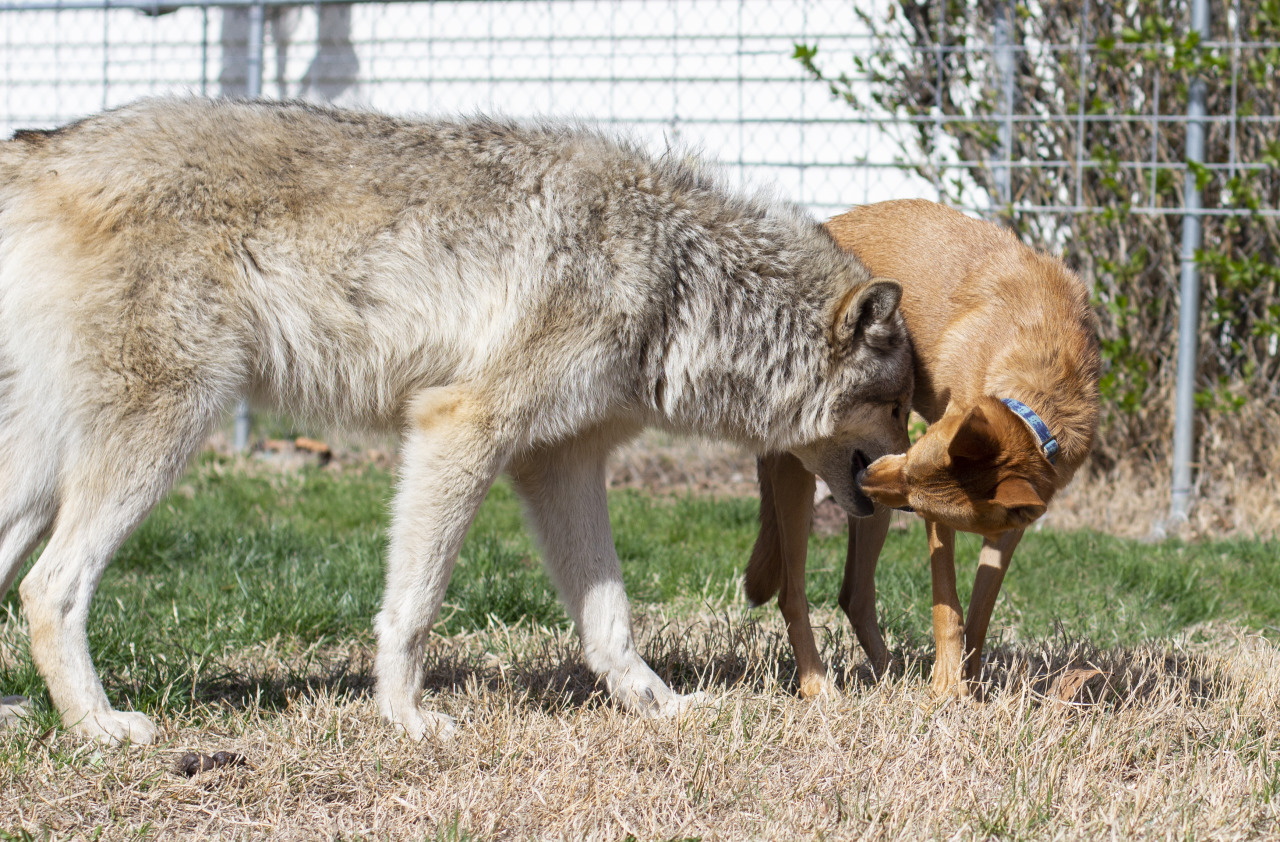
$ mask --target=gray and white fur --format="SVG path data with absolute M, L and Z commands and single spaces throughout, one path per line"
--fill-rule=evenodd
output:
M 400 431 L 403 438 L 383 606 L 377 617 L 377 699 L 381 715 L 416 738 L 453 729 L 450 719 L 421 705 L 424 645 L 473 514 L 499 471 L 512 475 L 589 662 L 624 705 L 655 716 L 675 714 L 698 697 L 674 694 L 637 654 L 605 505 L 605 461 L 612 448 L 647 425 L 733 440 L 756 452 L 791 450 L 825 479 L 847 509 L 870 508 L 853 485 L 851 463 L 904 449 L 907 440 L 889 412 L 910 402 L 911 362 L 893 281 L 875 281 L 811 219 L 790 205 L 732 195 L 700 166 L 674 156 L 657 158 L 583 128 L 486 120 L 416 121 L 295 104 L 160 98 L 120 108 L 53 131 L 21 132 L 0 145 L 0 595 L 43 537 L 49 542 L 20 587 L 33 657 L 66 724 L 104 741 L 150 742 L 157 729 L 143 714 L 112 710 L 90 659 L 85 629 L 90 599 L 113 553 L 173 483 L 212 428 L 238 398 L 341 427 Z

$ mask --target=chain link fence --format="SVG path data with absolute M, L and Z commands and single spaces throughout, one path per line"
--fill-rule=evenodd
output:
M 1061 254 L 1092 283 L 1102 336 L 1104 417 L 1094 468 L 1105 472 L 1122 465 L 1171 477 L 1171 521 L 1183 521 L 1198 488 L 1239 489 L 1276 475 L 1280 452 L 1274 430 L 1280 418 L 1280 51 L 1280 0 L 896 0 L 885 13 L 867 12 L 859 16 L 873 37 L 866 53 L 845 54 L 814 44 L 797 51 L 803 64 L 854 112 L 878 121 L 906 167 L 938 190 L 944 201 L 998 217 L 1028 241 Z
M 901 194 L 916 179 L 893 168 L 888 157 L 864 166 L 889 147 L 873 142 L 876 126 L 861 122 L 811 80 L 793 57 L 795 45 L 820 38 L 825 46 L 852 54 L 868 50 L 868 34 L 849 3 L 826 0 L 620 0 L 445 2 L 263 4 L 262 94 L 269 97 L 303 97 L 403 114 L 497 113 L 517 118 L 539 116 L 579 119 L 627 133 L 657 150 L 676 145 L 718 160 L 744 185 L 768 187 L 827 216 L 856 203 Z M 0 7 L 0 132 L 57 124 L 144 96 L 182 92 L 212 95 L 245 92 L 252 4 L 232 1 L 208 4 L 6 0 Z
M 474 0 L 470 2 L 285 3 L 217 0 L 199 4 L 103 0 L 0 0 L 0 132 L 54 125 L 147 95 L 186 93 L 300 97 L 405 114 L 491 113 L 578 119 L 634 136 L 656 151 L 676 146 L 720 161 L 742 185 L 765 187 L 826 217 L 857 203 L 907 196 L 932 197 L 1003 221 L 1029 241 L 1062 254 L 1093 283 L 1103 327 L 1106 415 L 1100 465 L 1134 457 L 1162 467 L 1177 459 L 1174 509 L 1185 508 L 1192 464 L 1258 474 L 1272 470 L 1280 456 L 1272 430 L 1280 409 L 1280 42 L 1280 0 L 803 0 Z M 1181 300 L 1197 301 L 1203 271 L 1204 308 L 1179 311 Z

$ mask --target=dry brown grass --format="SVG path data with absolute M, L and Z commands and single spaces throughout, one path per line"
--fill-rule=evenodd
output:
M 433 640 L 428 685 L 431 704 L 461 719 L 461 737 L 447 745 L 407 743 L 378 721 L 372 702 L 371 642 L 361 639 L 316 651 L 275 639 L 243 653 L 201 687 L 202 704 L 165 721 L 160 746 L 105 749 L 28 723 L 0 733 L 0 832 L 72 838 L 616 839 L 911 839 L 1280 838 L 1280 646 L 1227 625 L 1199 629 L 1185 640 L 1103 651 L 1073 640 L 1011 641 L 991 652 L 980 701 L 934 701 L 927 686 L 932 646 L 890 637 L 896 668 L 884 682 L 873 683 L 840 615 L 814 609 L 840 691 L 814 703 L 799 700 L 791 687 L 794 663 L 776 610 L 732 605 L 715 615 L 688 603 L 641 614 L 636 622 L 645 656 L 677 689 L 705 688 L 715 703 L 678 722 L 651 722 L 623 713 L 601 695 L 570 633 L 521 625 Z M 616 460 L 612 482 L 668 493 L 753 494 L 754 461 L 732 450 L 648 436 Z M 1074 485 L 1046 519 L 1050 526 L 1083 526 L 1124 535 L 1143 534 L 1167 503 L 1167 487 L 1122 476 Z M 1257 533 L 1241 500 L 1277 522 L 1273 489 L 1253 487 L 1215 504 L 1238 518 L 1224 526 L 1208 519 L 1194 529 Z M 220 750 L 242 753 L 249 763 L 184 777 L 173 768 L 183 753 Z M 12 663 L 19 622 L 0 620 L 0 659 Z M 334 469 L 366 457 L 337 448 Z
M 370 699 L 370 649 L 362 642 L 322 653 L 293 651 L 280 641 L 250 652 L 221 686 L 222 697 L 164 724 L 166 741 L 154 748 L 101 749 L 61 731 L 40 734 L 29 725 L 0 734 L 0 829 L 74 837 L 241 838 L 725 839 L 1266 838 L 1280 833 L 1280 649 L 1263 639 L 1223 627 L 1198 633 L 1196 642 L 1101 652 L 1065 640 L 997 649 L 988 667 L 984 702 L 933 701 L 917 652 L 896 641 L 897 670 L 875 684 L 850 652 L 841 617 L 819 613 L 843 689 L 815 703 L 799 700 L 789 686 L 793 666 L 776 612 L 733 608 L 720 614 L 643 615 L 638 622 L 647 658 L 684 689 L 701 682 L 716 702 L 680 721 L 649 722 L 622 712 L 600 696 L 569 633 L 504 627 L 433 642 L 428 684 L 433 704 L 462 720 L 461 736 L 450 744 L 411 744 L 380 724 Z M 183 752 L 240 751 L 250 763 L 183 778 L 173 767 Z M 254 703 L 257 696 L 288 699 L 276 708 Z
M 1146 539 L 1153 536 L 1153 531 L 1168 516 L 1171 480 L 1168 472 L 1121 466 L 1106 476 L 1080 476 L 1052 503 L 1039 528 L 1088 529 L 1126 538 Z M 1184 539 L 1197 540 L 1237 537 L 1260 538 L 1280 536 L 1280 474 L 1264 477 L 1236 477 L 1226 468 L 1220 475 L 1199 477 L 1187 523 L 1167 531 Z

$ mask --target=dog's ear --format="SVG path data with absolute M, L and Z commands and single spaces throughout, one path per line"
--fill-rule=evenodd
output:
M 1005 508 L 1012 520 L 1024 526 L 1039 518 L 1046 511 L 1046 502 L 1026 479 L 1019 477 L 1013 477 L 1004 480 L 997 485 L 993 498 L 994 502 Z
M 1001 443 L 992 425 L 981 405 L 971 408 L 959 425 L 948 447 L 948 454 L 953 461 L 979 462 L 997 456 L 1001 449 Z
M 897 337 L 893 317 L 897 310 L 903 289 L 897 281 L 883 278 L 873 278 L 869 282 L 850 291 L 837 310 L 833 325 L 834 344 L 838 348 L 847 348 L 852 344 L 860 331 L 869 346 L 884 349 L 891 347 Z

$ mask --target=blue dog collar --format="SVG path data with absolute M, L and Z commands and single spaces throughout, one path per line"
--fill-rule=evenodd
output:
M 1032 410 L 1026 405 L 1012 398 L 1004 398 L 1000 400 L 1024 420 L 1038 438 L 1041 448 L 1050 464 L 1054 464 L 1059 450 L 1059 446 L 1049 429 L 1048 425 Z

